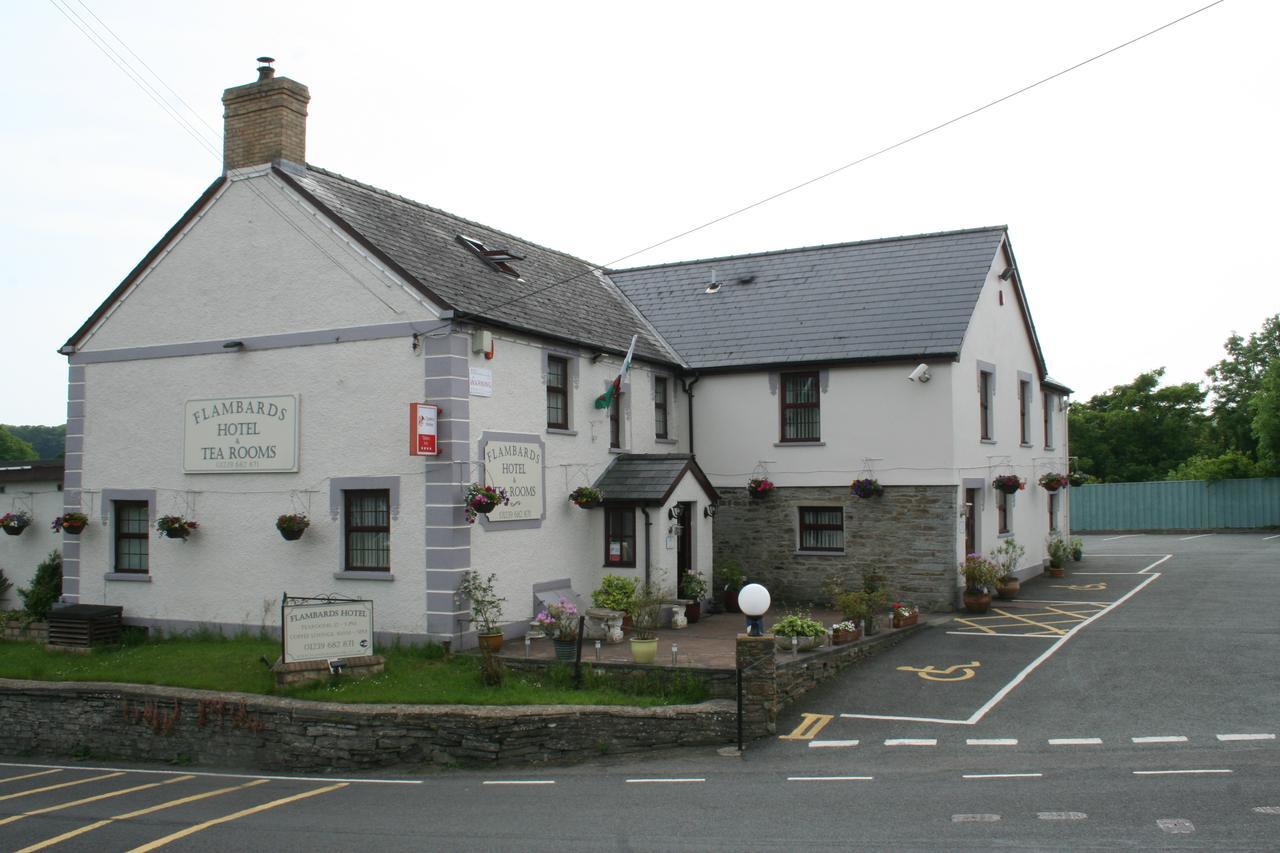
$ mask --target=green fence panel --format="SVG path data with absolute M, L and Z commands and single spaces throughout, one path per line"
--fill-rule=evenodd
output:
M 1096 484 L 1070 488 L 1071 529 L 1076 532 L 1123 530 L 1198 530 L 1258 528 L 1280 526 L 1280 477 L 1234 480 Z

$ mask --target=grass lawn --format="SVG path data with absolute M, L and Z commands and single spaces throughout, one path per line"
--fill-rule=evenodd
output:
M 647 706 L 699 702 L 706 698 L 704 688 L 692 681 L 663 684 L 657 679 L 641 679 L 613 685 L 584 668 L 583 690 L 573 690 L 569 665 L 531 673 L 508 671 L 501 688 L 483 685 L 478 657 L 445 655 L 441 646 L 384 649 L 386 672 L 366 679 L 319 682 L 287 688 L 276 688 L 273 675 L 260 659 L 276 660 L 280 648 L 277 641 L 242 637 L 232 639 L 208 638 L 180 638 L 129 644 L 113 649 L 98 649 L 88 654 L 47 651 L 39 643 L 0 640 L 0 677 L 52 681 L 95 681 L 160 685 L 283 696 L 320 701 L 363 703 L 517 705 L 583 704 Z

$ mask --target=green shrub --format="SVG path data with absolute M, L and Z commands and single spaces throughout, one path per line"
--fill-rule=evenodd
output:
M 820 637 L 825 636 L 826 631 L 823 623 L 811 618 L 806 612 L 800 611 L 798 612 L 789 612 L 776 622 L 772 627 L 772 632 L 775 636 L 794 637 Z
M 611 574 L 603 576 L 600 586 L 592 594 L 592 602 L 595 607 L 627 612 L 635 595 L 639 581 L 636 577 L 625 577 Z
M 25 611 L 27 616 L 34 621 L 44 620 L 53 606 L 62 594 L 62 558 L 60 552 L 54 550 L 39 564 L 29 589 L 20 589 L 19 594 L 23 601 Z
M 3 599 L 7 593 L 13 586 L 11 581 L 7 579 L 2 568 L 0 568 L 0 599 Z

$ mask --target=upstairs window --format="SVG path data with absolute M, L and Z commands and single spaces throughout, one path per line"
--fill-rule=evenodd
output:
M 1030 447 L 1031 441 L 1031 382 L 1023 380 L 1019 382 L 1019 406 L 1020 444 Z
M 619 390 L 614 395 L 609 408 L 610 434 L 610 449 L 622 449 L 622 416 L 623 392 Z
M 1053 396 L 1046 393 L 1042 394 L 1043 412 L 1044 444 L 1044 449 L 1053 449 L 1054 445 L 1052 411 L 1053 413 Z
M 782 395 L 781 406 L 781 442 L 815 442 L 821 440 L 820 425 L 819 376 L 817 370 L 808 372 L 786 373 L 781 374 Z
M 568 360 L 564 357 L 548 355 L 546 361 L 547 365 L 546 386 L 547 429 L 569 430 L 569 375 Z
M 664 377 L 654 377 L 654 403 L 655 437 L 659 439 L 668 439 L 668 379 Z
M 1010 534 L 1011 530 L 1010 507 L 1012 496 L 1004 492 L 996 490 L 996 497 L 997 518 L 998 526 L 998 533 L 1002 535 Z
M 980 436 L 981 440 L 988 441 L 994 440 L 992 417 L 992 405 L 994 389 L 994 372 L 984 369 L 979 371 Z
M 520 256 L 505 248 L 491 248 L 478 240 L 462 235 L 457 235 L 457 241 L 470 250 L 490 267 L 511 277 L 519 279 L 521 274 L 511 265 L 512 262 L 524 260 L 524 256 Z

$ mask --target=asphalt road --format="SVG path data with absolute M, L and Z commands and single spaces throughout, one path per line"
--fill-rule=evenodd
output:
M 1086 558 L 1061 581 L 1036 580 L 1001 614 L 938 625 L 804 698 L 780 720 L 778 737 L 751 744 L 743 757 L 704 750 L 567 767 L 448 772 L 373 778 L 286 778 L 27 763 L 0 765 L 0 849 L 115 850 L 168 848 L 190 850 L 804 850 L 824 848 L 897 850 L 1166 848 L 1280 850 L 1280 610 L 1280 539 L 1268 535 L 1150 536 L 1087 539 Z

